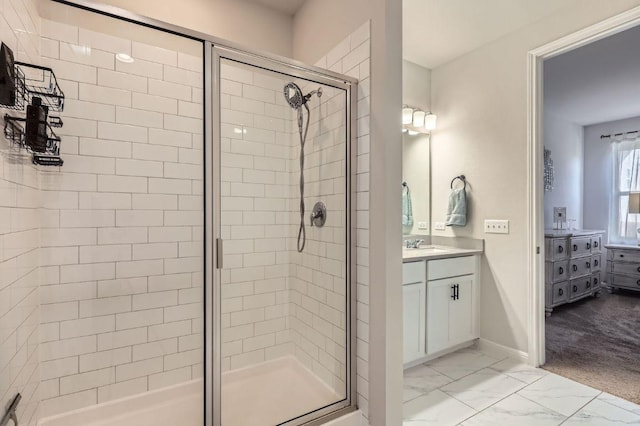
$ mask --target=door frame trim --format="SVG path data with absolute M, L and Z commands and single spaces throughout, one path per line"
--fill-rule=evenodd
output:
M 543 139 L 543 61 L 631 28 L 640 25 L 640 7 L 636 7 L 527 52 L 527 186 L 528 190 L 527 203 L 527 257 L 529 312 L 528 317 L 529 344 L 528 359 L 530 364 L 537 367 L 545 363 L 545 327 L 544 238 Z

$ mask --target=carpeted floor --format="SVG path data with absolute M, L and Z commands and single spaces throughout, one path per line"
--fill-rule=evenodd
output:
M 631 401 L 640 405 L 640 292 L 619 290 L 612 294 L 603 289 L 600 298 L 589 298 L 554 309 L 552 316 L 546 319 L 546 363 L 542 368 L 573 380 Z

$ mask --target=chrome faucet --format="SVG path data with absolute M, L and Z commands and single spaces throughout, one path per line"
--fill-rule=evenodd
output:
M 405 240 L 406 248 L 410 249 L 411 248 L 420 248 L 420 245 L 425 242 L 424 241 L 423 239 L 417 239 L 413 240 Z

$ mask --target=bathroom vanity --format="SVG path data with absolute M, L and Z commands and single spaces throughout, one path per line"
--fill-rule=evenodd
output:
M 453 351 L 472 343 L 478 337 L 479 293 L 479 278 L 481 249 L 470 249 L 456 248 L 437 245 L 403 250 L 403 301 L 404 345 L 403 360 L 405 368 L 410 367 Z

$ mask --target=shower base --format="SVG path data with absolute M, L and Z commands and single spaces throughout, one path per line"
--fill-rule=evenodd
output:
M 261 426 L 274 425 L 343 399 L 294 358 L 290 356 L 281 358 L 245 368 L 224 373 L 222 381 L 222 426 Z M 38 422 L 38 426 L 149 426 L 166 425 L 203 426 L 203 380 L 195 380 L 165 388 L 108 402 L 43 419 Z

